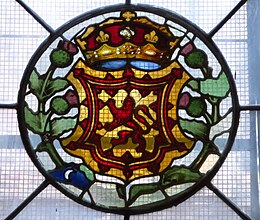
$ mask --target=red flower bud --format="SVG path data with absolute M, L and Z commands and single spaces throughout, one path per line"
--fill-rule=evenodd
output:
M 186 92 L 182 94 L 179 101 L 179 107 L 182 108 L 186 108 L 186 107 L 190 101 L 191 96 L 190 95 L 190 94 Z
M 78 49 L 76 45 L 73 43 L 69 41 L 60 41 L 58 47 L 63 50 L 68 52 L 70 55 L 74 55 L 78 53 Z
M 79 104 L 77 96 L 75 92 L 76 91 L 70 90 L 68 90 L 64 96 L 67 101 L 68 102 L 70 106 L 77 106 Z
M 191 43 L 186 44 L 182 49 L 181 48 L 180 54 L 185 56 L 186 55 L 190 53 L 194 48 L 195 50 L 195 46 Z

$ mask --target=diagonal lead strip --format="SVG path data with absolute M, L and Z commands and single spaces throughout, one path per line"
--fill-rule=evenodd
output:
M 18 207 L 5 218 L 5 220 L 11 220 L 15 218 L 31 201 L 36 197 L 50 184 L 49 181 L 45 179 L 39 186 L 39 187 L 32 192 Z
M 20 4 L 35 20 L 39 23 L 50 33 L 54 33 L 54 29 L 45 22 L 38 14 L 34 11 L 25 3 L 21 0 L 16 0 L 16 2 Z
M 246 0 L 241 0 L 229 13 L 220 23 L 209 32 L 208 36 L 211 38 L 228 22 L 228 20 L 230 20 L 233 15 L 237 13 L 236 12 L 248 1 Z
M 210 181 L 207 185 L 208 188 L 213 192 L 225 203 L 232 209 L 233 209 L 233 211 L 237 213 L 238 217 L 239 216 L 244 220 L 251 220 L 251 218 L 245 213 L 241 211 L 241 209 L 228 198 L 216 187 L 215 187 Z

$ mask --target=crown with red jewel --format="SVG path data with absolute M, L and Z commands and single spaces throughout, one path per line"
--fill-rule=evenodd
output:
M 170 61 L 172 54 L 180 41 L 180 39 L 172 34 L 167 26 L 156 23 L 145 17 L 137 17 L 136 13 L 132 11 L 123 11 L 119 18 L 109 18 L 100 23 L 87 27 L 83 34 L 76 38 L 75 40 L 82 52 L 88 62 L 93 65 L 97 62 L 119 59 L 133 59 L 149 61 L 161 64 L 166 64 Z

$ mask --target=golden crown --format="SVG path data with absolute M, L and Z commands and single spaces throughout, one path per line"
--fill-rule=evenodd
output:
M 121 12 L 120 18 L 109 18 L 100 23 L 87 27 L 83 33 L 75 39 L 83 54 L 91 66 L 98 62 L 106 60 L 125 59 L 135 59 L 149 61 L 161 64 L 168 64 L 171 58 L 172 53 L 176 48 L 180 39 L 172 34 L 167 26 L 158 24 L 145 17 L 137 17 L 137 13 L 130 11 Z

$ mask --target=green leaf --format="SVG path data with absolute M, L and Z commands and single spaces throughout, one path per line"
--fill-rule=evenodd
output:
M 45 87 L 43 95 L 45 99 L 47 99 L 54 95 L 56 93 L 63 90 L 69 86 L 69 85 L 68 81 L 64 79 L 57 78 L 55 79 L 51 79 L 47 82 L 46 89 Z
M 30 130 L 37 134 L 42 134 L 44 133 L 44 129 L 47 117 L 48 116 L 42 113 L 43 112 L 35 113 L 27 106 L 26 107 L 25 105 L 24 110 L 25 121 L 27 125 Z
M 119 197 L 123 199 L 127 198 L 126 197 L 126 192 L 125 187 L 119 184 L 118 183 L 116 189 Z
M 163 184 L 164 188 L 167 188 L 173 185 L 186 183 L 190 182 L 194 182 L 198 181 L 201 177 L 202 176 L 198 173 L 193 171 L 186 167 L 182 166 L 179 167 L 175 166 L 165 172 L 162 179 L 162 186 Z
M 75 127 L 77 121 L 76 118 L 57 118 L 51 121 L 51 134 L 54 136 L 58 136 L 63 134 L 64 133 L 69 131 Z
M 158 184 L 156 183 L 151 183 L 149 184 L 144 184 L 134 185 L 130 188 L 130 192 L 129 201 L 128 201 L 130 204 L 134 202 L 140 195 L 146 194 L 150 194 L 155 192 L 159 190 L 160 189 Z
M 209 132 L 207 125 L 200 121 L 183 119 L 180 119 L 179 122 L 180 122 L 180 126 L 182 129 L 190 134 L 191 134 L 195 137 L 203 139 L 207 137 Z
M 221 72 L 218 78 L 214 79 L 207 79 L 203 81 L 200 82 L 200 90 L 202 94 L 210 95 L 211 96 L 223 98 L 226 97 L 230 89 L 230 87 L 229 82 L 225 73 L 223 72 Z
M 63 90 L 69 86 L 69 84 L 67 80 L 59 78 L 52 79 L 45 75 L 40 76 L 40 75 L 35 68 L 31 74 L 29 80 L 29 88 L 34 95 L 36 95 L 41 102 L 44 100 L 42 99 L 47 99 L 54 95 L 56 93 Z M 48 73 L 51 74 L 51 72 Z
M 86 167 L 87 166 L 81 165 L 80 164 L 80 169 L 83 173 L 84 172 L 85 175 L 89 180 L 94 181 L 95 177 L 94 179 L 94 175 L 93 172 Z
M 34 69 L 31 74 L 29 80 L 29 88 L 33 94 L 37 96 L 39 99 L 40 97 L 40 96 L 43 84 L 44 83 L 42 79 L 41 80 L 39 74 L 36 69 Z
M 196 91 L 199 90 L 199 85 L 198 81 L 195 80 L 191 80 L 188 82 L 188 86 L 194 90 Z

